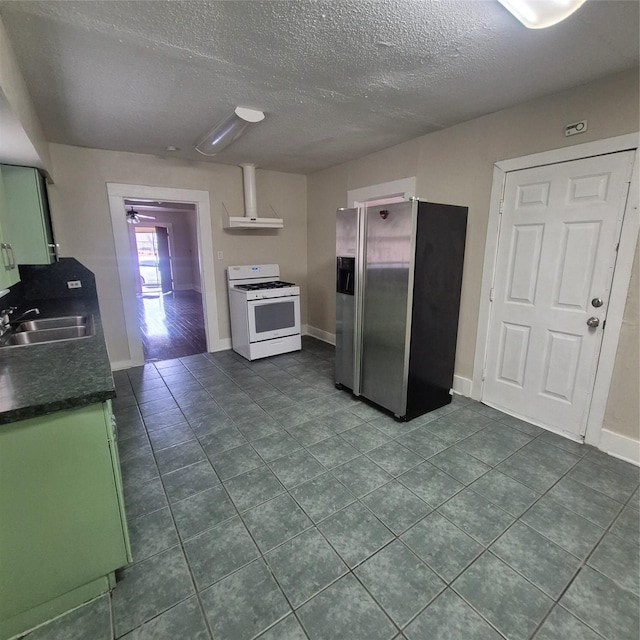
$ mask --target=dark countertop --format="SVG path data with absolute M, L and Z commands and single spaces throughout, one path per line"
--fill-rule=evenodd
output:
M 30 300 L 19 308 L 18 313 L 35 306 L 40 309 L 40 316 L 28 315 L 25 320 L 66 315 L 94 315 L 95 336 L 55 343 L 13 347 L 0 347 L 0 424 L 5 424 L 54 412 L 104 401 L 115 397 L 115 388 L 105 343 L 97 299 L 93 294 L 82 298 L 49 300 Z

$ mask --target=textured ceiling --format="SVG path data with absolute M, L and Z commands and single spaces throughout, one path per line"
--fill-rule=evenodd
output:
M 639 0 L 590 0 L 566 22 L 541 32 L 525 29 L 495 0 L 462 0 L 205 1 L 25 1 L 0 3 L 1 15 L 46 134 L 50 141 L 80 146 L 167 156 L 166 145 L 179 147 L 176 157 L 204 160 L 193 148 L 198 138 L 238 105 L 265 110 L 266 120 L 211 161 L 229 163 L 251 162 L 268 169 L 309 173 L 478 116 L 638 65 Z

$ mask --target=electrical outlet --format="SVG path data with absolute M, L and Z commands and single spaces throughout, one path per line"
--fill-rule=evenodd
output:
M 77 289 L 82 287 L 82 284 L 80 280 L 70 280 L 72 281 L 67 281 L 67 285 L 68 289 Z
M 218 250 L 217 255 L 218 260 L 223 260 L 223 252 Z

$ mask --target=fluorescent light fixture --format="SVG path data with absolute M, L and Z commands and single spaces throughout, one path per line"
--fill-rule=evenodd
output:
M 207 156 L 211 156 L 216 154 L 231 144 L 243 134 L 248 129 L 265 118 L 265 114 L 261 111 L 242 107 L 237 107 L 232 114 L 212 129 L 197 142 L 196 149 L 199 153 Z
M 552 26 L 560 22 L 568 17 L 578 9 L 586 0 L 497 0 L 506 8 L 523 24 L 527 27 L 533 29 L 540 29 Z

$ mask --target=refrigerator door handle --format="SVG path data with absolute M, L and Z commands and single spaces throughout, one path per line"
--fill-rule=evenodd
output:
M 357 233 L 358 251 L 356 254 L 356 274 L 354 295 L 355 297 L 355 321 L 354 344 L 353 383 L 353 393 L 359 397 L 362 387 L 362 319 L 364 312 L 365 268 L 367 248 L 366 242 L 367 234 L 367 208 L 361 205 L 358 209 L 358 218 Z
M 353 390 L 354 395 L 359 396 L 361 392 L 362 345 L 363 338 L 362 333 L 362 323 L 364 299 L 365 275 L 366 235 L 366 207 L 358 207 L 357 212 L 357 246 L 355 271 L 356 270 L 354 287 L 355 309 L 354 352 L 353 376 L 354 380 L 353 386 Z

